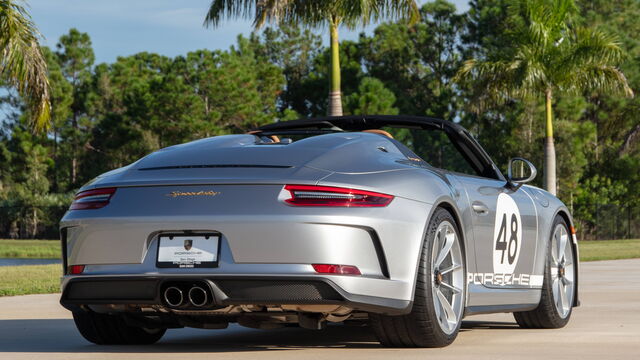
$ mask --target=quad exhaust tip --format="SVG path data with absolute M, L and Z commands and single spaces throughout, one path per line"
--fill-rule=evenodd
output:
M 188 295 L 189 302 L 194 306 L 199 307 L 205 306 L 208 302 L 208 296 L 206 290 L 201 287 L 197 286 L 194 286 L 189 290 Z
M 168 287 L 164 292 L 164 299 L 168 305 L 172 306 L 173 307 L 178 307 L 182 305 L 184 300 L 183 291 L 176 287 Z

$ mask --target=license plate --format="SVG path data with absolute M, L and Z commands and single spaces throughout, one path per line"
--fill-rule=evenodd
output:
M 216 267 L 218 262 L 219 234 L 209 234 L 187 235 L 182 234 L 178 235 L 160 235 L 159 242 L 157 260 L 157 266 L 161 268 L 191 268 Z

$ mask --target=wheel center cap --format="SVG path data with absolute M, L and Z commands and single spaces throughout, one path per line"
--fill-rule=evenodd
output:
M 565 275 L 565 269 L 561 264 L 558 268 L 558 273 L 559 277 L 564 277 Z

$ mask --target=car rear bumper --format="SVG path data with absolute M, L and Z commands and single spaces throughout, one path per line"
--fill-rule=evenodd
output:
M 254 194 L 251 206 L 229 202 L 230 206 L 218 207 L 205 199 L 191 199 L 183 204 L 175 203 L 171 206 L 161 203 L 169 198 L 165 195 L 172 187 L 118 189 L 116 196 L 121 197 L 101 210 L 69 211 L 61 222 L 64 265 L 84 265 L 84 272 L 78 278 L 101 277 L 191 277 L 216 280 L 223 277 L 246 278 L 276 277 L 281 278 L 317 277 L 328 280 L 344 293 L 347 301 L 356 297 L 397 300 L 406 305 L 412 300 L 418 259 L 424 235 L 425 221 L 431 208 L 430 204 L 397 197 L 388 207 L 380 208 L 295 208 L 275 201 L 282 186 L 216 186 L 216 189 L 233 198 L 240 198 L 248 193 Z M 219 233 L 220 239 L 217 267 L 208 268 L 158 268 L 157 263 L 159 237 L 164 233 Z M 356 266 L 361 272 L 360 276 L 318 274 L 311 264 L 332 264 Z M 62 291 L 73 277 L 66 276 L 62 283 Z M 181 187 L 192 191 L 207 189 L 193 186 L 193 188 Z M 150 202 L 144 199 L 156 199 Z
M 104 305 L 117 304 L 140 305 L 155 305 L 166 306 L 162 293 L 167 284 L 198 282 L 206 285 L 213 296 L 213 302 L 200 310 L 205 310 L 232 305 L 341 305 L 356 310 L 393 315 L 406 314 L 411 310 L 412 301 L 352 294 L 344 290 L 331 279 L 318 276 L 179 276 L 89 276 L 65 277 L 63 293 L 60 302 L 66 308 L 73 311 L 83 305 Z

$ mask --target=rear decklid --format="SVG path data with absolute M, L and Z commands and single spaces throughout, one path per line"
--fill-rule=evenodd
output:
M 334 172 L 355 173 L 366 173 L 395 170 L 407 167 L 397 162 L 403 155 L 389 140 L 379 135 L 363 133 L 338 133 L 311 137 L 291 143 L 266 143 L 258 141 L 255 135 L 230 135 L 208 138 L 159 150 L 126 167 L 103 174 L 85 186 L 83 190 L 98 187 L 118 186 L 180 185 L 191 184 L 258 183 L 271 184 L 295 181 L 314 182 Z

